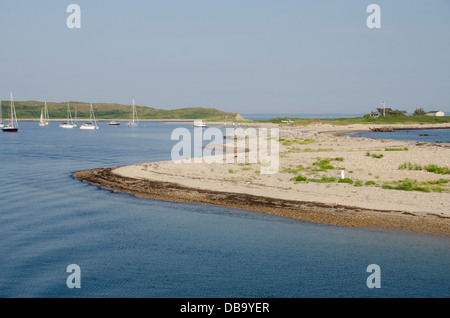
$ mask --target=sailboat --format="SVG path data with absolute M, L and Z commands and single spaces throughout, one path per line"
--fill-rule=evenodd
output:
M 77 126 L 73 123 L 73 121 L 71 115 L 69 104 L 68 102 L 67 104 L 67 121 L 62 124 L 59 125 L 60 128 L 73 128 Z
M 4 127 L 3 120 L 2 107 L 2 103 L 0 100 L 0 128 L 3 128 Z
M 132 113 L 133 111 L 132 117 L 132 121 L 127 123 L 127 126 L 130 127 L 137 127 L 139 122 L 138 119 L 136 109 L 134 98 L 133 99 L 133 104 Z
M 46 102 L 44 102 L 44 107 L 45 108 L 41 109 L 41 114 L 40 119 L 39 126 L 48 126 L 49 124 L 48 119 L 49 121 L 48 111 Z
M 44 126 L 46 125 L 44 121 L 43 114 L 43 109 L 41 109 L 41 113 L 40 117 L 39 126 Z
M 90 121 L 87 123 L 81 125 L 80 128 L 80 129 L 85 130 L 98 130 L 99 128 L 97 125 L 95 118 L 95 117 L 92 104 L 90 104 Z
M 9 123 L 1 129 L 5 132 L 18 132 L 18 125 L 16 113 L 14 105 L 12 92 L 10 93 L 11 99 L 11 118 Z
M 49 117 L 48 110 L 46 102 L 44 102 L 44 122 L 47 127 L 49 124 Z

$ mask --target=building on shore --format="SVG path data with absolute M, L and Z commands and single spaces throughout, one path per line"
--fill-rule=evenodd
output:
M 445 113 L 442 111 L 430 111 L 425 114 L 428 116 L 445 116 Z

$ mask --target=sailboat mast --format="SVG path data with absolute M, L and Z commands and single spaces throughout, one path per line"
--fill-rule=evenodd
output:
M 10 92 L 10 96 L 11 102 L 10 101 L 11 107 L 11 123 L 15 122 L 14 121 L 13 112 L 13 97 L 12 92 Z
M 45 122 L 47 122 L 49 120 L 48 111 L 47 105 L 45 101 L 44 103 L 44 114 Z
M 135 122 L 135 102 L 133 97 L 133 118 L 132 121 L 134 125 Z

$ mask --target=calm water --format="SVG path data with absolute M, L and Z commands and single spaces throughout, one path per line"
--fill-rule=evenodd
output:
M 74 180 L 70 173 L 79 170 L 170 159 L 171 146 L 176 142 L 170 140 L 171 131 L 180 125 L 147 123 L 136 129 L 123 126 L 111 127 L 102 122 L 100 131 L 64 130 L 52 122 L 50 127 L 41 128 L 35 123 L 20 123 L 20 134 L 0 133 L 0 297 L 223 297 L 450 297 L 450 241 L 446 238 L 373 230 L 355 229 L 313 224 L 240 210 L 193 204 L 183 204 L 136 198 L 130 195 L 114 193 Z M 381 268 L 381 289 L 369 289 L 366 285 L 368 264 L 378 264 Z M 78 264 L 81 269 L 81 289 L 69 289 L 66 285 L 68 264 Z
M 450 143 L 450 129 L 434 129 L 430 130 L 399 130 L 395 132 L 361 132 L 352 134 L 349 136 L 358 137 L 365 137 L 375 139 L 386 139 L 403 140 L 414 141 L 431 142 L 446 143 Z

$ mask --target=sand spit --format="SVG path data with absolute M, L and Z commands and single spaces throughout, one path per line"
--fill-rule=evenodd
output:
M 198 203 L 216 205 L 261 212 L 311 222 L 343 226 L 388 229 L 444 236 L 450 236 L 450 181 L 450 175 L 430 172 L 422 168 L 427 166 L 450 167 L 450 144 L 387 140 L 376 140 L 348 137 L 343 134 L 353 131 L 369 131 L 369 127 L 365 125 L 336 127 L 319 124 L 306 127 L 293 127 L 269 124 L 258 127 L 279 128 L 279 139 L 271 142 L 279 142 L 279 163 L 278 172 L 271 174 L 260 173 L 265 164 L 245 162 L 219 163 L 195 162 L 177 163 L 173 161 L 142 163 L 135 165 L 75 172 L 73 178 L 111 190 L 128 193 L 138 196 L 176 202 Z M 402 184 L 406 179 L 418 189 L 411 191 L 388 189 Z M 222 158 L 236 157 L 237 153 L 246 149 L 232 148 Z M 348 183 L 340 183 L 343 173 Z M 234 139 L 226 139 L 232 143 Z

